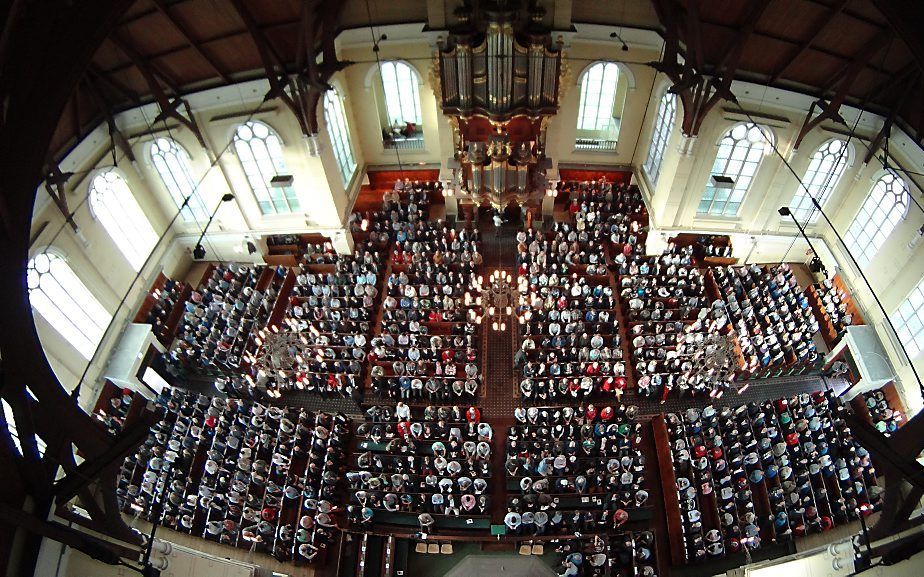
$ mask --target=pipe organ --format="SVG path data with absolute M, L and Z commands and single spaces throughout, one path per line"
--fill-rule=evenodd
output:
M 477 202 L 488 200 L 497 207 L 507 204 L 513 194 L 521 205 L 532 192 L 530 185 L 537 160 L 543 157 L 545 120 L 557 113 L 561 63 L 561 41 L 553 42 L 551 29 L 544 25 L 545 10 L 533 0 L 475 0 L 465 3 L 455 11 L 456 25 L 450 28 L 448 38 L 440 40 L 438 57 L 442 113 L 452 117 L 459 128 L 456 157 L 461 161 L 470 196 Z

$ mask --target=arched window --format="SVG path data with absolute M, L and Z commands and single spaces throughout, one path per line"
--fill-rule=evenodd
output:
M 256 121 L 249 121 L 237 128 L 233 140 L 236 154 L 246 175 L 249 184 L 263 214 L 286 214 L 300 211 L 300 205 L 297 195 L 291 186 L 276 187 L 269 184 L 276 175 L 290 175 L 283 156 L 280 138 L 267 125 Z
M 726 133 L 719 144 L 719 149 L 713 165 L 709 182 L 705 190 L 698 208 L 698 215 L 736 216 L 745 196 L 765 154 L 770 147 L 768 139 L 771 135 L 769 130 L 752 123 L 743 123 L 735 126 Z
M 158 237 L 125 181 L 116 171 L 108 171 L 99 174 L 93 179 L 90 185 L 89 199 L 91 210 L 133 268 L 138 272 L 158 241 Z
M 384 95 L 387 120 L 390 125 L 410 123 L 419 125 L 421 121 L 418 80 L 417 74 L 408 64 L 398 61 L 387 61 L 381 63 L 381 76 Z
M 909 356 L 913 359 L 924 350 L 924 279 L 919 283 L 904 300 L 892 316 L 892 320 L 897 332 L 899 339 L 908 352 Z
M 191 173 L 189 154 L 174 140 L 166 138 L 158 138 L 151 144 L 151 158 L 156 170 L 162 181 L 178 208 L 182 207 L 188 196 L 190 201 L 181 211 L 184 221 L 194 221 L 203 222 L 208 220 L 209 214 L 200 195 L 196 190 L 197 184 Z
M 839 182 L 847 165 L 849 153 L 848 145 L 844 140 L 834 139 L 824 144 L 813 154 L 809 167 L 803 180 L 804 186 L 799 186 L 789 206 L 792 212 L 800 223 L 813 223 L 818 220 L 819 213 L 814 210 L 813 197 L 820 205 L 824 205 Z M 809 194 L 805 193 L 807 187 Z
M 660 101 L 647 159 L 644 166 L 650 180 L 653 185 L 657 183 L 664 154 L 668 140 L 673 130 L 676 107 L 676 96 L 666 91 Z
M 34 309 L 84 357 L 89 361 L 98 346 L 112 317 L 72 270 L 64 258 L 54 253 L 44 252 L 32 258 L 28 263 L 27 276 L 30 301 Z
M 324 97 L 324 107 L 327 129 L 344 186 L 348 184 L 357 166 L 352 151 L 347 123 L 341 99 L 336 90 L 328 90 Z
M 613 112 L 619 77 L 619 70 L 617 64 L 610 62 L 598 62 L 586 70 L 581 85 L 581 94 L 577 126 L 579 130 L 602 131 L 610 129 L 614 119 Z
M 898 224 L 905 217 L 909 204 L 909 191 L 905 182 L 896 174 L 890 170 L 877 181 L 846 232 L 845 241 L 850 252 L 861 266 L 866 266 L 872 259 Z

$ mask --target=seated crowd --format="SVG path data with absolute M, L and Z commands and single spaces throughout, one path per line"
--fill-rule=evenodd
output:
M 177 306 L 184 304 L 184 294 L 189 287 L 186 283 L 167 278 L 160 287 L 155 289 L 150 295 L 154 300 L 143 322 L 152 325 L 152 332 L 165 343 L 171 342 L 175 334 L 168 334 L 170 317 Z M 175 331 L 177 327 L 173 326 L 171 330 Z
M 170 352 L 169 362 L 194 370 L 234 370 L 240 367 L 244 354 L 252 344 L 254 334 L 264 328 L 276 302 L 280 287 L 287 272 L 284 268 L 255 267 L 241 264 L 229 264 L 215 266 L 204 286 L 192 291 L 184 305 L 185 310 L 173 348 Z
M 407 179 L 395 181 L 394 188 L 383 193 L 381 210 L 351 213 L 347 223 L 354 236 L 368 235 L 369 240 L 383 245 L 396 238 L 398 232 L 406 226 L 428 221 L 429 205 L 434 194 L 441 194 L 441 184 L 437 182 L 424 182 Z
M 708 377 L 698 364 L 700 357 L 708 353 L 707 335 L 727 333 L 727 321 L 722 306 L 713 309 L 707 292 L 706 279 L 698 269 L 690 265 L 692 249 L 671 247 L 659 257 L 634 256 L 618 262 L 620 297 L 629 327 L 629 335 L 637 388 L 640 394 L 665 400 L 671 391 L 694 396 L 708 394 L 715 395 L 717 390 L 725 390 L 730 384 L 726 381 Z M 728 359 L 723 368 L 727 374 L 733 372 L 735 368 Z
M 647 210 L 640 192 L 637 187 L 624 183 L 611 183 L 604 177 L 597 180 L 579 182 L 571 181 L 562 184 L 559 194 L 567 194 L 569 199 L 568 211 L 574 217 L 574 225 L 578 231 L 588 231 L 598 247 L 601 241 L 609 241 L 609 247 L 614 254 L 627 248 L 630 253 L 635 251 L 636 247 L 643 246 L 647 234 L 648 222 Z
M 586 398 L 593 395 L 618 397 L 627 386 L 626 371 L 615 308 L 616 302 L 605 266 L 597 254 L 590 251 L 581 234 L 566 224 L 557 226 L 554 235 L 547 237 L 540 232 L 532 232 L 519 242 L 517 290 L 520 296 L 517 311 L 519 317 L 521 342 L 514 362 L 522 371 L 520 390 L 524 397 L 544 402 L 560 399 Z
M 762 266 L 758 265 L 719 267 L 710 269 L 723 299 L 744 358 L 743 370 L 755 376 L 767 375 L 771 369 L 791 368 L 795 370 L 814 368 L 821 358 L 813 341 L 813 335 L 818 332 L 819 326 L 809 305 L 808 298 L 801 289 L 789 265 L 784 263 L 776 266 Z
M 474 398 L 482 380 L 479 324 L 481 313 L 480 298 L 471 290 L 478 267 L 472 255 L 480 255 L 477 231 L 452 229 L 442 224 L 419 223 L 398 229 L 391 256 L 391 273 L 386 280 L 380 333 L 373 338 L 371 355 L 372 390 L 380 396 L 419 400 L 427 397 L 431 402 Z
M 597 407 L 589 404 L 585 407 L 532 407 L 515 409 L 516 424 L 510 428 L 507 439 L 505 469 L 509 494 L 505 523 L 509 532 L 517 534 L 547 534 L 585 532 L 606 532 L 616 530 L 630 519 L 630 513 L 646 505 L 649 496 L 645 478 L 645 460 L 639 448 L 642 423 L 632 420 L 637 408 L 620 406 Z
M 489 511 L 490 499 L 486 493 L 491 479 L 490 461 L 492 450 L 493 430 L 488 423 L 481 421 L 481 411 L 474 406 L 464 410 L 457 406 L 412 409 L 400 400 L 395 407 L 374 406 L 367 411 L 368 420 L 357 427 L 357 454 L 351 458 L 350 471 L 346 475 L 351 494 L 347 517 L 356 525 L 370 525 L 377 522 L 407 524 L 393 514 L 412 514 L 412 522 L 419 522 L 421 530 L 430 532 L 438 525 L 435 517 L 452 516 L 483 516 Z
M 902 425 L 904 421 L 904 417 L 901 411 L 892 406 L 883 390 L 879 389 L 874 391 L 867 392 L 862 394 L 862 399 L 869 413 L 873 426 L 880 432 L 887 436 L 891 436 L 891 434 L 896 432 Z
M 827 279 L 813 285 L 823 311 L 823 315 L 834 331 L 835 340 L 839 340 L 846 332 L 846 328 L 854 323 L 853 315 L 849 310 L 851 298 L 843 290 L 836 286 L 831 279 Z
M 702 410 L 691 408 L 682 414 L 668 414 L 666 420 L 671 443 L 687 558 L 693 560 L 720 557 L 746 548 L 755 549 L 768 542 L 790 540 L 794 536 L 824 531 L 867 514 L 863 507 L 879 508 L 881 490 L 877 485 L 869 454 L 854 441 L 843 419 L 845 408 L 841 400 L 828 391 L 760 403 L 750 403 L 736 408 L 708 406 Z
M 269 553 L 281 560 L 311 561 L 322 555 L 338 528 L 337 485 L 341 475 L 350 425 L 344 415 L 332 415 L 198 395 L 167 389 L 157 399 L 164 412 L 145 443 L 122 466 L 118 491 L 123 511 L 150 519 L 161 518 L 163 526 L 231 545 Z
M 302 367 L 291 372 L 283 387 L 290 390 L 295 388 L 323 394 L 336 393 L 356 398 L 362 394 L 364 373 L 364 361 L 369 353 L 369 338 L 373 323 L 373 313 L 378 302 L 380 265 L 381 255 L 374 245 L 359 244 L 352 255 L 323 256 L 324 264 L 308 261 L 295 269 L 296 275 L 284 324 L 299 336 L 300 344 L 293 345 L 303 360 Z
M 565 539 L 560 542 L 554 551 L 562 556 L 560 577 L 653 577 L 657 576 L 654 549 L 654 534 L 650 531 L 641 531 Z

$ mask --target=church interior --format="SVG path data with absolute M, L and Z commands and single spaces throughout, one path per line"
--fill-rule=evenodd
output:
M 117 0 L 96 2 L 7 0 L 0 8 L 0 236 L 0 360 L 0 496 L 0 575 L 48 577 L 116 576 L 211 577 L 731 577 L 910 576 L 924 573 L 924 131 L 924 4 L 894 0 Z

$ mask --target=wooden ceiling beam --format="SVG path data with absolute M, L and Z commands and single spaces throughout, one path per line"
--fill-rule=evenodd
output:
M 924 74 L 924 36 L 920 33 L 924 25 L 924 4 L 918 1 L 898 0 L 875 0 L 874 4 L 907 47 L 914 58 L 920 71 Z
M 152 63 L 146 60 L 127 42 L 117 34 L 113 34 L 110 39 L 125 52 L 142 75 L 160 109 L 158 116 L 153 120 L 152 125 L 171 117 L 189 129 L 196 137 L 201 147 L 205 150 L 210 152 L 203 135 L 186 101 L 181 98 L 178 85 L 168 82 L 167 86 L 173 94 L 172 98 L 167 94 L 157 77 L 160 76 L 163 80 L 163 75 L 157 75 L 157 69 Z M 180 107 L 185 109 L 185 115 L 181 112 Z
M 701 19 L 698 9 L 698 3 L 694 1 L 687 4 L 686 33 L 686 44 L 688 52 L 692 58 L 694 67 L 698 70 L 702 70 L 703 66 L 702 32 Z
M 152 0 L 158 11 L 164 15 L 171 24 L 183 37 L 188 44 L 224 82 L 231 84 L 232 80 L 228 74 L 218 67 L 214 60 L 205 53 L 198 42 L 192 36 L 183 24 L 178 21 L 170 12 L 168 7 L 163 0 Z
M 763 0 L 752 0 L 751 8 L 748 13 L 743 22 L 737 26 L 738 31 L 733 41 L 726 49 L 723 57 L 717 69 L 723 71 L 723 75 L 727 77 L 723 70 L 729 69 L 732 76 L 738 66 L 745 45 L 750 37 L 753 33 L 760 18 L 770 3 Z
M 270 89 L 263 99 L 279 98 L 292 113 L 298 122 L 304 136 L 309 136 L 313 134 L 306 115 L 299 92 L 298 84 L 292 82 L 286 71 L 285 63 L 278 56 L 272 48 L 266 35 L 260 28 L 255 19 L 241 0 L 231 0 L 232 5 L 248 30 L 249 35 L 257 50 L 267 79 L 270 85 Z
M 117 32 L 109 37 L 109 40 L 115 44 L 130 60 L 134 66 L 138 69 L 152 90 L 157 86 L 157 91 L 162 92 L 163 88 L 160 83 L 161 80 L 174 94 L 179 94 L 179 82 L 173 75 L 164 71 L 151 60 L 143 57 L 133 45 Z
M 916 82 L 907 82 L 904 88 L 894 101 L 888 112 L 882 127 L 875 137 L 872 140 L 869 146 L 863 162 L 864 165 L 868 164 L 875 156 L 885 141 L 890 137 L 891 129 L 897 117 L 899 109 L 902 109 L 909 95 L 913 90 Z
M 880 96 L 909 77 L 920 72 L 916 62 L 912 61 L 898 72 L 890 75 L 887 80 L 873 87 L 863 98 L 860 106 L 865 107 L 867 103 L 874 101 Z
M 109 132 L 112 148 L 118 147 L 129 160 L 130 162 L 135 163 L 136 159 L 134 153 L 130 144 L 118 127 L 113 112 L 113 105 L 107 100 L 105 96 L 94 83 L 90 81 L 90 75 L 84 77 L 84 81 L 92 98 L 106 121 Z
M 790 45 L 795 47 L 801 44 L 797 41 L 762 30 L 755 30 L 751 32 L 754 37 L 767 39 Z M 809 47 L 809 51 L 814 52 L 842 61 L 849 62 L 852 56 L 840 53 L 818 46 L 813 46 Z M 713 21 L 703 20 L 702 24 L 706 26 L 710 26 L 734 33 L 738 33 L 738 26 Z M 879 72 L 879 69 L 867 64 L 866 68 Z M 766 72 L 763 76 L 766 77 Z
M 842 14 L 872 27 L 881 28 L 884 23 L 875 21 L 860 13 L 848 8 L 842 9 Z M 828 0 L 803 0 L 807 2 L 827 8 L 832 7 Z
M 92 64 L 88 68 L 87 76 L 91 76 L 96 79 L 105 84 L 136 106 L 141 106 L 141 101 L 139 95 L 114 78 L 108 73 L 103 72 Z
M 881 30 L 869 41 L 864 43 L 860 49 L 852 56 L 849 62 L 842 67 L 819 87 L 820 94 L 826 93 L 834 86 L 843 79 L 852 75 L 855 77 L 864 67 L 869 65 L 869 61 L 884 48 L 891 45 L 891 43 L 895 38 L 893 33 L 890 29 L 886 28 Z
M 827 12 L 814 24 L 812 35 L 800 44 L 794 54 L 788 58 L 785 64 L 770 75 L 770 83 L 776 82 L 792 65 L 797 60 L 811 47 L 820 34 L 845 7 L 849 0 L 838 0 L 837 3 L 829 7 Z

